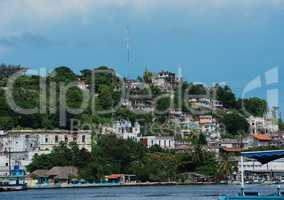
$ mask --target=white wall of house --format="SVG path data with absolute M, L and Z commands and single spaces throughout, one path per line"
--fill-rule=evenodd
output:
M 257 117 L 251 116 L 248 118 L 248 122 L 250 127 L 250 131 L 252 134 L 263 133 L 274 133 L 279 131 L 279 128 L 277 123 L 274 123 L 272 119 L 267 119 L 263 117 Z
M 139 123 L 137 122 L 132 123 L 131 121 L 125 120 L 121 120 L 117 121 L 114 121 L 112 125 L 104 126 L 102 129 L 102 134 L 113 134 L 117 136 L 118 138 L 127 139 L 132 139 L 136 141 L 137 141 L 138 137 L 139 136 L 141 131 L 141 127 Z
M 143 136 L 145 137 L 140 137 L 140 141 L 142 141 L 146 144 L 147 148 L 151 148 L 152 146 L 157 145 L 164 149 L 174 149 L 175 147 L 175 142 L 174 137 L 170 137 L 156 136 Z
M 7 165 L 10 156 L 11 162 L 11 168 L 16 164 L 23 168 L 24 168 L 31 163 L 32 159 L 35 154 L 43 154 L 50 153 L 52 149 L 60 144 L 60 142 L 76 142 L 80 149 L 84 148 L 91 152 L 91 131 L 79 131 L 73 132 L 62 130 L 13 130 L 0 135 L 0 175 L 6 173 L 9 168 Z

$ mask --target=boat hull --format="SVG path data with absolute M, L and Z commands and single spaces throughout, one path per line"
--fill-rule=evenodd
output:
M 20 186 L 1 186 L 0 188 L 0 192 L 5 192 L 20 191 L 28 189 L 27 188 L 27 187 L 23 185 L 18 185 Z

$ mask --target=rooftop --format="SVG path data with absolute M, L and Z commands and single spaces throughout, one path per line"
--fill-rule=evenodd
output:
M 262 142 L 267 141 L 271 141 L 272 139 L 272 137 L 266 134 L 254 134 L 253 136 L 256 140 L 260 141 L 264 141 Z

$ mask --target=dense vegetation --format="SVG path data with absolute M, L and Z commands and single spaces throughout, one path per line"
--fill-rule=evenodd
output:
M 63 166 L 72 165 L 78 167 L 80 170 L 80 177 L 87 179 L 100 179 L 107 175 L 114 173 L 125 173 L 136 174 L 141 181 L 172 181 L 176 180 L 177 174 L 190 171 L 195 171 L 210 176 L 217 176 L 221 173 L 218 169 L 219 165 L 214 155 L 206 151 L 201 141 L 197 141 L 193 148 L 185 152 L 178 152 L 162 150 L 159 146 L 153 146 L 152 148 L 148 149 L 141 143 L 134 142 L 133 140 L 127 140 L 119 139 L 113 136 L 99 136 L 91 153 L 90 153 L 83 149 L 81 151 L 76 144 L 72 143 L 68 145 L 63 143 L 52 151 L 51 154 L 34 156 L 32 164 L 28 165 L 28 170 L 31 172 L 37 169 L 49 169 L 55 166 Z

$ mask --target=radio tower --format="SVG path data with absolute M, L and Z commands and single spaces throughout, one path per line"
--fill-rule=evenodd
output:
M 126 26 L 126 36 L 125 40 L 126 44 L 127 56 L 127 60 L 128 68 L 127 77 L 129 76 L 130 66 L 130 44 L 129 46 L 130 40 L 129 28 L 130 27 Z

